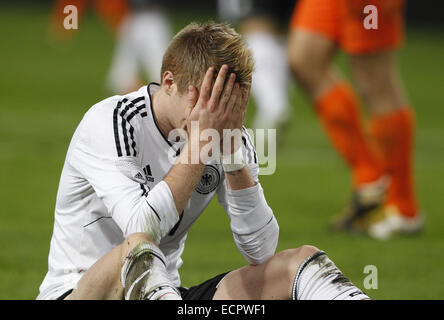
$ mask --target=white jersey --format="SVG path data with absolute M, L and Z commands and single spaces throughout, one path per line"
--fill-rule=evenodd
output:
M 174 284 L 180 286 L 179 268 L 182 264 L 181 257 L 188 230 L 202 213 L 216 193 L 229 218 L 235 241 L 239 249 L 251 263 L 260 262 L 274 254 L 277 243 L 278 227 L 272 211 L 266 204 L 260 184 L 253 188 L 235 191 L 226 189 L 225 177 L 220 164 L 215 163 L 207 165 L 200 182 L 179 218 L 172 195 L 167 183 L 162 180 L 174 164 L 169 160 L 169 154 L 175 146 L 162 135 L 153 116 L 151 101 L 151 94 L 160 87 L 156 84 L 151 84 L 125 96 L 113 96 L 94 105 L 84 116 L 71 141 L 61 176 L 56 202 L 54 226 L 49 255 L 49 270 L 40 288 L 38 299 L 55 299 L 67 291 L 74 288 L 81 277 L 92 265 L 113 248 L 122 243 L 125 237 L 134 232 L 145 232 L 151 215 L 163 221 L 169 219 L 171 225 L 170 232 L 160 240 L 159 246 L 167 258 L 167 269 Z M 254 178 L 257 179 L 258 169 L 257 160 L 252 141 L 244 129 L 244 154 Z M 253 242 L 254 247 L 248 247 Z

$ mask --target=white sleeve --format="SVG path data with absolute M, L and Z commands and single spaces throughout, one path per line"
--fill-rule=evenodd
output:
M 98 197 L 102 199 L 108 211 L 108 215 L 113 218 L 125 236 L 135 232 L 147 232 L 154 241 L 158 242 L 172 229 L 179 219 L 171 191 L 167 183 L 161 181 L 148 192 L 138 156 L 117 156 L 114 133 L 112 127 L 112 119 L 105 114 L 96 119 L 97 115 L 92 114 L 85 117 L 77 135 L 78 137 L 71 148 L 68 159 L 69 164 L 92 186 Z M 137 139 L 137 127 L 135 133 L 135 139 L 136 145 L 140 144 L 140 139 Z M 106 124 L 109 119 L 111 128 Z
M 279 234 L 279 227 L 272 210 L 268 205 L 265 198 L 263 190 L 258 180 L 258 174 L 259 170 L 253 144 L 249 141 L 249 136 L 245 136 L 243 147 L 245 160 L 249 162 L 248 167 L 257 184 L 252 187 L 240 190 L 228 190 L 226 184 L 225 178 L 223 179 L 218 191 L 218 198 L 219 202 L 224 208 L 230 220 L 230 224 L 233 234 L 234 240 L 238 249 L 250 264 L 260 264 L 264 262 L 274 255 L 277 246 Z

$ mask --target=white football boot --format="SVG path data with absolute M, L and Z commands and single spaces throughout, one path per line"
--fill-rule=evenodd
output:
M 419 233 L 422 229 L 424 224 L 424 220 L 423 215 L 419 214 L 412 218 L 408 218 L 402 215 L 399 211 L 395 206 L 388 206 L 383 209 L 383 218 L 373 223 L 368 227 L 367 231 L 370 237 L 380 240 L 387 240 L 391 238 L 397 234 L 414 234 Z

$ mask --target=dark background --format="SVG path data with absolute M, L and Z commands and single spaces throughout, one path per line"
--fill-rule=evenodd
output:
M 407 24 L 410 25 L 436 26 L 444 29 L 444 3 L 440 1 L 424 0 L 426 1 L 411 0 L 407 2 L 406 8 Z M 188 11 L 212 11 L 216 9 L 216 1 L 206 0 L 163 0 L 162 3 L 172 3 L 167 6 L 173 10 Z M 7 3 L 17 5 L 21 4 L 26 5 L 42 5 L 44 6 L 52 4 L 53 0 L 40 0 L 36 1 L 28 0 L 13 0 L 15 1 L 0 0 L 0 3 Z M 294 0 L 278 0 L 280 5 L 288 6 L 291 10 L 293 6 Z

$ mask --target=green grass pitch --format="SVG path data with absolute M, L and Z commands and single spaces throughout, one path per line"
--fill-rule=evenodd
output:
M 108 96 L 103 84 L 113 48 L 113 38 L 100 22 L 91 14 L 81 23 L 79 32 L 73 43 L 63 47 L 53 46 L 47 37 L 48 9 L 27 7 L 4 7 L 0 7 L 0 65 L 0 299 L 34 299 L 47 269 L 47 258 L 53 223 L 53 213 L 59 177 L 70 138 L 83 115 L 91 105 Z M 375 265 L 378 269 L 378 289 L 366 291 L 374 299 L 444 299 L 442 280 L 444 256 L 443 211 L 444 149 L 443 67 L 444 41 L 440 35 L 429 30 L 409 29 L 406 44 L 400 55 L 400 62 L 407 89 L 417 115 L 416 171 L 417 189 L 422 208 L 426 214 L 426 229 L 420 236 L 394 239 L 389 242 L 378 242 L 365 237 L 328 233 L 326 227 L 330 218 L 342 209 L 349 195 L 350 179 L 348 171 L 323 134 L 315 116 L 306 100 L 294 85 L 291 91 L 292 105 L 291 126 L 285 134 L 285 145 L 278 149 L 276 174 L 261 177 L 266 196 L 280 224 L 280 239 L 278 250 L 311 244 L 323 249 L 356 285 L 363 287 L 365 265 Z M 190 286 L 222 272 L 243 266 L 245 262 L 234 246 L 227 217 L 215 200 L 189 233 L 183 258 L 184 262 L 181 272 L 184 285 Z M 338 63 L 347 74 L 347 64 L 344 56 L 338 56 Z M 176 27 L 185 25 L 186 18 L 176 19 Z

